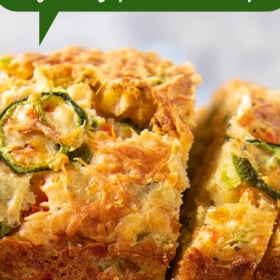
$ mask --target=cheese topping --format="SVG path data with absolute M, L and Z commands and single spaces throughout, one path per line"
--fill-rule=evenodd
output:
M 144 54 L 131 50 L 104 53 L 94 50 L 71 49 L 47 56 L 32 54 L 11 58 L 7 64 L 0 64 L 0 117 L 2 133 L 0 152 L 2 161 L 0 170 L 0 221 L 7 222 L 10 227 L 16 227 L 10 232 L 12 240 L 26 241 L 45 250 L 67 249 L 84 247 L 94 258 L 88 271 L 95 271 L 103 277 L 125 279 L 128 274 L 143 279 L 148 275 L 155 279 L 162 279 L 169 263 L 175 254 L 180 228 L 179 213 L 182 202 L 182 192 L 190 186 L 186 174 L 187 156 L 193 140 L 191 129 L 194 125 L 193 106 L 195 89 L 200 80 L 190 65 L 176 66 L 150 53 Z M 32 262 L 32 270 L 36 269 Z
M 18 226 L 21 222 L 21 217 L 20 213 L 23 211 L 28 210 L 30 204 L 35 203 L 35 198 L 34 194 L 30 191 L 30 176 L 24 176 L 24 177 L 10 173 L 5 169 L 5 168 L 0 170 L 0 222 L 5 222 L 11 227 Z M 3 168 L 3 164 L 0 165 Z

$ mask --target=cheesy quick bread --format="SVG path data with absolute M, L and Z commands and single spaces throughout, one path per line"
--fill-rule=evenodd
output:
M 0 279 L 116 279 L 164 279 L 167 267 L 175 254 L 180 229 L 179 214 L 183 192 L 189 185 L 185 170 L 189 150 L 193 141 L 191 130 L 194 124 L 194 94 L 200 79 L 191 65 L 176 66 L 152 53 L 126 49 L 104 52 L 73 47 L 69 47 L 50 54 L 27 53 L 22 55 L 8 55 L 0 58 L 0 234 Z
M 184 225 L 181 240 L 182 246 L 177 258 L 178 263 L 174 269 L 174 279 L 181 280 L 258 279 L 280 279 L 280 228 L 278 220 L 279 212 L 280 190 L 279 184 L 280 178 L 280 93 L 253 84 L 236 80 L 228 83 L 215 94 L 210 105 L 199 113 L 198 125 L 195 131 L 195 143 L 191 152 L 190 163 L 191 189 L 187 191 L 182 212 L 182 221 Z

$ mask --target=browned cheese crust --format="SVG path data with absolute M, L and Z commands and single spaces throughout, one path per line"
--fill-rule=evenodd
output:
M 7 160 L 0 163 L 0 183 L 8 185 L 5 189 L 7 200 L 0 205 L 0 222 L 8 224 L 11 229 L 0 241 L 0 279 L 73 279 L 77 280 L 100 279 L 164 279 L 166 270 L 176 251 L 180 227 L 179 210 L 182 203 L 181 194 L 189 186 L 185 172 L 188 153 L 193 141 L 192 130 L 194 123 L 194 94 L 200 79 L 191 65 L 176 66 L 152 53 L 144 53 L 130 49 L 104 52 L 71 47 L 49 54 L 29 54 L 5 56 L 0 61 L 0 111 L 3 112 L 11 103 L 27 98 L 27 106 L 16 103 L 20 112 L 13 111 L 3 123 L 3 129 L 9 145 L 14 145 L 13 138 L 22 136 L 33 142 L 38 134 L 42 143 L 46 134 L 49 142 L 61 143 L 69 148 L 70 152 L 58 154 L 49 165 L 50 170 L 18 174 L 7 165 Z M 73 120 L 78 115 L 60 97 L 61 107 L 49 101 L 47 106 L 35 110 L 40 102 L 42 92 L 61 92 L 69 96 L 87 115 L 87 123 L 80 127 Z M 32 159 L 43 155 L 41 150 L 37 152 L 31 141 L 31 145 L 13 146 L 12 152 L 18 155 L 16 159 L 20 166 L 33 163 Z M 91 158 L 84 158 L 79 148 L 85 146 Z M 36 116 L 41 109 L 46 116 L 43 120 Z M 50 153 L 56 153 L 52 145 L 45 144 Z M 22 113 L 27 120 L 23 125 Z M 45 123 L 50 119 L 52 123 Z
M 279 242 L 280 236 L 280 221 L 278 216 L 278 220 L 275 226 L 274 232 L 272 236 L 266 252 L 262 261 L 258 267 L 257 268 L 255 275 L 255 279 L 258 280 L 266 280 L 268 279 L 275 280 L 280 278 L 280 246 Z
M 251 83 L 236 80 L 229 82 L 215 93 L 209 106 L 201 111 L 198 116 L 198 125 L 195 131 L 195 142 L 190 154 L 190 165 L 191 187 L 186 193 L 181 215 L 181 220 L 184 225 L 181 236 L 181 242 L 173 272 L 174 280 L 255 279 L 280 279 L 279 252 L 280 239 L 279 228 L 276 224 L 278 217 L 279 176 L 278 147 L 280 143 L 278 121 L 280 113 L 280 102 L 279 93 Z
M 230 279 L 234 280 L 243 279 L 252 279 L 252 274 L 248 271 L 250 271 L 251 262 L 245 259 L 241 258 L 230 264 L 224 264 L 220 263 L 217 259 L 210 258 L 202 254 L 199 250 L 194 249 L 188 254 L 187 258 L 182 261 L 180 265 L 181 267 L 180 274 L 186 276 L 182 276 L 182 279 L 213 280 L 219 280 Z

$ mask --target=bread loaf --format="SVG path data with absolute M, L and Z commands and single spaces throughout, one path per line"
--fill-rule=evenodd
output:
M 195 142 L 191 152 L 190 163 L 191 188 L 186 193 L 181 216 L 181 220 L 184 225 L 181 236 L 181 245 L 173 271 L 173 278 L 177 280 L 258 279 L 279 279 L 280 275 L 279 258 L 279 227 L 278 222 L 280 190 L 279 186 L 280 118 L 280 97 L 279 93 L 251 83 L 235 80 L 229 82 L 215 93 L 209 105 L 198 113 L 198 124 L 195 130 Z
M 7 55 L 0 58 L 0 159 L 0 279 L 79 279 L 164 279 L 168 267 L 176 252 L 180 228 L 179 215 L 183 191 L 190 186 L 186 171 L 189 150 L 193 141 L 192 129 L 194 125 L 194 94 L 201 79 L 190 64 L 178 66 L 149 52 L 144 53 L 131 49 L 125 49 L 106 52 L 71 47 L 48 54 L 27 53 L 22 55 Z

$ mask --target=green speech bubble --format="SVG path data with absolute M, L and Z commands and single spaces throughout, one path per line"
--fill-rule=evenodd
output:
M 57 16 L 58 12 L 91 11 L 128 11 L 132 12 L 137 11 L 214 11 L 272 11 L 280 8 L 280 0 L 0 0 L 0 4 L 7 9 L 14 11 L 29 11 L 39 12 L 39 39 L 40 45 L 43 40 L 56 16 Z

